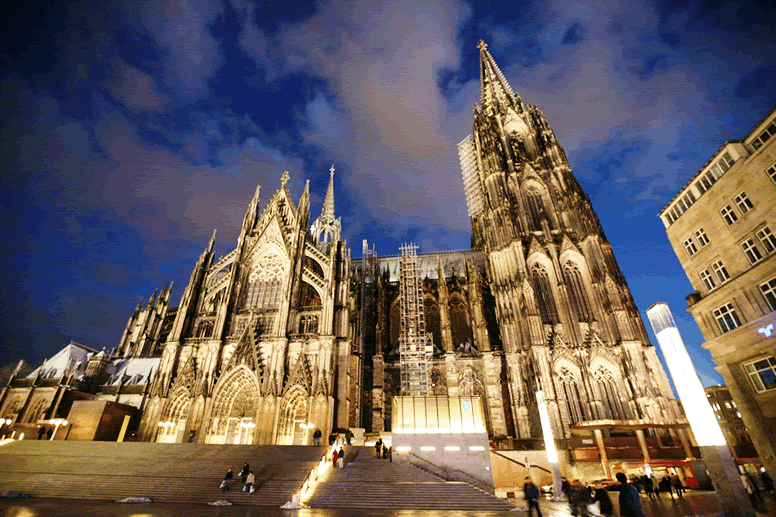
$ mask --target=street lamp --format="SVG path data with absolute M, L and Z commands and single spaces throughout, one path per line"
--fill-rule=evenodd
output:
M 558 462 L 558 456 L 555 444 L 545 398 L 542 389 L 536 392 L 540 419 L 548 461 L 552 465 L 553 471 L 554 497 L 560 497 L 561 491 L 561 480 Z
M 718 422 L 710 405 L 700 380 L 667 304 L 659 301 L 646 310 L 647 315 L 656 336 L 691 428 L 696 439 L 703 459 L 726 515 L 755 515 L 751 502 L 738 474 L 738 470 L 733 460 Z
M 68 425 L 68 421 L 64 419 L 52 419 L 49 421 L 50 425 L 55 425 L 55 429 L 51 436 L 50 441 L 53 441 L 60 426 L 63 425 Z

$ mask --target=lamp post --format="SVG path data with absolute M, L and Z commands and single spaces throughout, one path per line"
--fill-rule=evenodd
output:
M 540 419 L 548 461 L 552 465 L 553 473 L 554 497 L 560 497 L 561 491 L 561 479 L 558 461 L 558 455 L 556 449 L 545 398 L 542 389 L 536 392 Z
M 727 445 L 719 424 L 709 403 L 703 387 L 677 328 L 671 312 L 666 303 L 658 301 L 647 310 L 647 315 L 656 336 L 691 428 L 701 451 L 701 454 L 725 514 L 729 516 L 754 516 L 755 513 Z
M 68 421 L 64 419 L 52 419 L 49 421 L 50 425 L 55 425 L 55 429 L 51 436 L 50 441 L 53 441 L 56 435 L 58 430 L 61 425 L 68 425 Z

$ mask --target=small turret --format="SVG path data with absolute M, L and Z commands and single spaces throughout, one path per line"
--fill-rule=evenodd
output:
M 319 243 L 324 244 L 339 241 L 341 234 L 341 218 L 335 218 L 334 205 L 334 164 L 330 169 L 330 178 L 321 214 L 315 221 L 310 229 L 313 236 Z

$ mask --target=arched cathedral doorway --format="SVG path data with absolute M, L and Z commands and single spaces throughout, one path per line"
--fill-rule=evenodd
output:
M 170 398 L 170 402 L 159 423 L 159 430 L 156 441 L 159 443 L 182 443 L 191 403 L 190 395 L 186 389 L 180 389 Z
M 215 398 L 210 429 L 206 441 L 207 443 L 224 444 L 253 444 L 257 423 L 257 410 L 259 402 L 259 392 L 255 377 L 246 368 L 239 368 L 227 377 Z
M 301 390 L 297 389 L 292 392 L 286 399 L 283 404 L 281 411 L 277 442 L 280 445 L 306 445 L 308 442 L 308 436 L 309 431 L 306 427 L 309 409 L 308 401 L 306 396 Z

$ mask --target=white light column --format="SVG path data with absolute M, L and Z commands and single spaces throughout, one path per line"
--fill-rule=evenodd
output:
M 561 479 L 558 461 L 558 456 L 554 441 L 554 438 L 547 408 L 547 405 L 544 396 L 543 391 L 539 390 L 536 394 L 540 418 L 548 461 L 552 465 L 553 473 L 554 497 L 561 497 Z
M 656 336 L 691 428 L 701 451 L 701 454 L 725 514 L 731 516 L 755 516 L 754 510 L 739 475 L 739 471 L 733 460 L 718 422 L 709 403 L 703 387 L 684 344 L 667 304 L 659 301 L 647 309 L 647 315 Z

